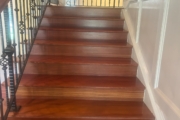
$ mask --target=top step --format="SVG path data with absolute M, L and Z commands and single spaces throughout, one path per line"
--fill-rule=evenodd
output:
M 45 13 L 45 16 L 54 16 L 69 17 L 69 16 L 72 17 L 83 17 L 100 18 L 120 18 L 120 15 L 122 8 L 100 8 L 84 7 L 69 7 L 53 6 L 48 6 Z

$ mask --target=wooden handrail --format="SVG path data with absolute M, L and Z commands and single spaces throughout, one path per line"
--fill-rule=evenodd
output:
M 8 4 L 9 0 L 0 0 L 0 14 L 6 6 Z

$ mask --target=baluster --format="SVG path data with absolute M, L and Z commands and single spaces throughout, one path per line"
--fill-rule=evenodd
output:
M 4 52 L 2 56 L 1 54 L 0 64 L 2 67 L 3 72 L 4 70 L 4 78 L 5 84 L 6 98 L 6 103 L 8 109 L 9 106 L 9 92 L 8 88 L 7 75 L 7 69 L 8 61 L 6 57 L 6 55 Z
M 9 107 L 11 107 L 11 111 L 17 111 L 18 109 L 16 103 L 16 98 L 15 94 L 16 90 L 14 78 L 14 72 L 13 59 L 14 49 L 11 42 L 11 35 L 9 20 L 10 22 L 9 9 L 7 5 L 6 8 L 4 10 L 5 25 L 5 29 L 6 41 L 7 46 L 4 51 L 4 52 L 8 57 L 7 61 L 8 60 L 9 75 L 10 87 L 10 99 L 11 97 L 13 101 L 11 105 L 12 106 L 9 106 L 9 102 L 8 104 L 8 108 Z M 6 73 L 5 78 L 6 81 L 7 79 L 7 73 L 5 72 L 3 73 Z M 8 67 L 4 68 L 7 69 L 7 68 Z
M 3 104 L 4 99 L 2 97 L 2 88 L 0 84 L 0 105 L 1 109 L 0 107 L 1 113 L 1 120 L 5 120 L 4 119 L 3 106 Z M 1 80 L 0 82 L 1 84 Z
M 10 11 L 11 16 L 11 20 L 13 32 L 12 36 L 13 34 L 13 40 L 14 54 L 14 62 L 15 66 L 14 64 L 15 68 L 15 72 L 16 80 L 16 86 L 19 82 L 18 70 L 17 65 L 17 59 L 16 46 L 17 46 L 15 37 L 15 33 L 14 30 L 15 32 L 14 22 L 14 18 L 13 9 L 13 5 L 12 0 L 10 2 L 11 13 Z
M 20 39 L 19 30 L 19 17 L 18 13 L 19 11 L 18 6 L 18 2 L 19 1 L 15 0 L 15 6 L 16 18 L 16 22 L 17 32 L 18 30 L 17 34 L 17 38 L 18 50 L 19 64 L 19 77 L 21 75 L 22 71 L 22 66 L 21 63 L 22 65 L 21 60 L 21 56 L 22 58 L 21 51 Z M 19 81 L 18 82 L 19 84 Z
M 22 4 L 21 1 L 23 0 L 19 0 L 19 4 L 20 10 L 19 8 L 20 12 L 20 18 L 19 27 L 20 37 L 21 35 L 20 39 L 20 43 L 22 50 L 22 60 L 23 58 L 22 62 L 23 66 L 21 65 L 23 68 L 25 60 L 24 45 L 23 43 L 24 37 L 24 32 L 25 24 L 22 18 L 23 18 L 23 15 L 22 10 L 23 12 L 22 8 Z M 21 67 L 21 69 L 22 69 L 22 68 Z
M 2 52 L 4 49 L 4 38 L 3 31 L 2 22 L 1 13 L 0 15 L 0 32 L 1 40 L 1 44 Z M 1 120 L 4 120 L 3 105 L 3 101 L 2 94 L 1 84 L 0 85 L 0 99 L 1 113 Z M 3 59 L 0 59 L 0 65 L 2 65 L 4 67 Z M 4 68 L 3 67 L 3 69 L 4 69 Z M 0 82 L 1 83 L 1 80 Z
M 29 22 L 30 16 L 28 2 L 29 4 L 29 0 L 26 0 L 26 9 L 27 23 L 27 28 L 28 38 L 28 42 L 27 40 L 29 47 L 28 53 L 29 55 L 30 48 L 32 41 L 31 42 L 30 30 L 29 32 L 30 28 L 30 24 L 29 26 L 30 23 Z

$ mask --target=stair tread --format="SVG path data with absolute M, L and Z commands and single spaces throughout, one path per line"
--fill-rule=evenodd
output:
M 114 47 L 132 47 L 131 45 L 125 42 L 117 41 L 119 40 L 115 41 L 103 41 L 87 40 L 66 40 L 68 39 L 64 40 L 41 40 L 37 39 L 34 43 L 34 44 L 45 45 L 71 45 L 86 46 L 92 46 L 107 47 L 105 46 Z
M 72 28 L 65 28 L 61 27 L 63 28 L 59 27 L 48 27 L 40 26 L 40 28 L 38 29 L 43 30 L 53 30 L 64 31 L 68 31 L 83 32 L 116 32 L 127 33 L 127 31 L 123 30 L 119 28 L 120 29 L 114 29 L 110 28 L 112 29 L 108 28 L 76 28 L 78 27 Z
M 66 75 L 40 75 L 28 74 L 24 74 L 21 81 L 20 86 L 24 86 L 29 87 L 27 86 L 34 87 L 84 87 L 103 88 L 115 88 L 126 90 L 126 89 L 131 90 L 138 90 L 143 91 L 144 89 L 144 87 L 140 81 L 135 77 L 122 77 L 114 76 L 110 77 L 104 76 L 84 76 Z
M 94 20 L 103 20 L 116 21 L 124 21 L 124 19 L 123 19 L 119 17 L 119 18 L 105 17 L 90 17 L 92 18 L 86 17 L 77 17 L 63 16 L 45 16 L 42 18 L 55 19 L 53 18 L 58 19 L 81 19 Z
M 30 55 L 28 62 L 29 60 L 29 62 L 50 63 L 56 63 L 73 64 L 98 64 L 115 65 L 130 65 L 137 66 L 137 63 L 133 60 L 130 58 L 113 58 L 105 57 L 107 58 L 103 57 L 83 57 L 69 56 L 65 56 L 49 55 Z
M 126 119 L 131 120 L 137 120 L 135 119 L 142 120 L 154 120 L 152 113 L 151 113 L 143 102 L 137 102 L 125 101 L 121 102 L 115 101 L 105 101 L 85 100 L 65 99 L 17 99 L 17 103 L 22 106 L 22 107 L 18 113 L 16 111 L 15 113 L 11 112 L 8 117 L 23 118 L 57 118 L 62 119 L 77 120 L 81 119 L 82 120 L 90 120 L 94 119 L 99 120 L 113 120 L 111 119 L 124 120 Z

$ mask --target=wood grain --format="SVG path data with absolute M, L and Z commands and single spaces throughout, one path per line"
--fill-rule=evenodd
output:
M 42 29 L 40 28 L 36 37 L 36 39 L 44 39 L 48 40 L 46 39 L 57 40 L 66 40 L 70 39 L 77 40 L 96 40 L 94 41 L 103 40 L 112 40 L 127 41 L 127 34 L 129 34 L 125 31 L 108 32 L 104 31 L 103 33 L 103 31 L 99 32 L 98 31 L 96 32 L 92 30 L 87 31 L 83 31 L 81 28 L 81 31 L 77 31 L 76 29 L 65 29 L 67 30 L 62 29 L 56 30 L 58 29 L 49 29 L 49 31 L 46 27 L 46 29 Z
M 41 26 L 48 27 L 53 27 L 70 28 L 89 28 L 93 29 L 91 28 L 102 29 L 112 29 L 123 30 L 124 20 L 116 19 L 98 19 L 96 18 L 92 19 L 86 18 L 70 17 L 72 18 L 66 17 L 58 17 L 60 18 L 54 17 L 44 17 L 41 23 Z
M 21 110 L 17 113 L 10 113 L 8 120 L 156 120 L 143 102 L 144 87 L 136 76 L 137 68 L 137 63 L 130 58 L 131 54 L 132 46 L 127 43 L 127 36 L 128 32 L 122 29 L 124 21 L 120 17 L 120 13 L 121 9 L 105 8 L 66 7 L 48 6 L 46 10 L 45 15 L 40 28 L 36 37 L 36 40 L 24 72 L 17 94 L 18 100 L 17 99 L 18 105 L 22 106 Z
M 33 55 L 35 56 L 30 56 L 26 68 L 24 72 L 26 74 L 39 74 L 64 75 L 86 75 L 105 76 L 135 76 L 136 74 L 137 69 L 137 65 L 134 61 L 130 59 L 112 58 L 100 58 L 84 57 L 80 57 L 54 56 L 37 56 Z
M 17 113 L 12 113 L 8 116 L 10 117 L 21 118 L 27 119 L 25 118 L 32 118 L 32 120 L 42 119 L 43 118 L 48 120 L 48 119 L 52 120 L 56 119 L 71 120 L 112 120 L 114 119 L 119 120 L 154 120 L 154 118 L 144 103 L 140 102 L 132 102 L 124 101 L 126 102 L 106 101 L 102 101 L 84 100 L 64 99 L 56 99 L 58 100 L 53 99 L 49 100 L 50 99 L 18 99 L 18 104 L 22 106 L 21 110 Z
M 31 54 L 36 55 L 54 55 L 73 56 L 84 56 L 91 57 L 117 57 L 126 58 L 130 58 L 131 54 L 132 46 L 126 43 L 122 43 L 117 41 L 82 41 L 75 40 L 77 41 L 72 40 L 68 40 L 64 41 L 60 40 L 36 40 L 31 52 Z
M 75 7 L 77 8 L 69 7 L 62 7 L 54 6 L 50 6 L 46 8 L 45 16 L 56 16 L 67 17 L 65 16 L 74 17 L 80 17 L 97 18 L 120 18 L 121 8 L 113 9 L 115 8 L 101 8 L 93 7 L 95 8 L 87 7 Z
M 37 98 L 37 96 L 43 98 L 43 97 L 47 99 L 57 98 L 61 98 L 65 97 L 66 98 L 81 99 L 102 100 L 125 101 L 142 101 L 144 89 L 144 87 L 139 81 L 136 77 L 114 77 L 86 76 L 71 76 L 49 75 L 38 75 L 27 74 L 23 75 L 23 80 L 22 80 L 17 94 L 18 98 Z

